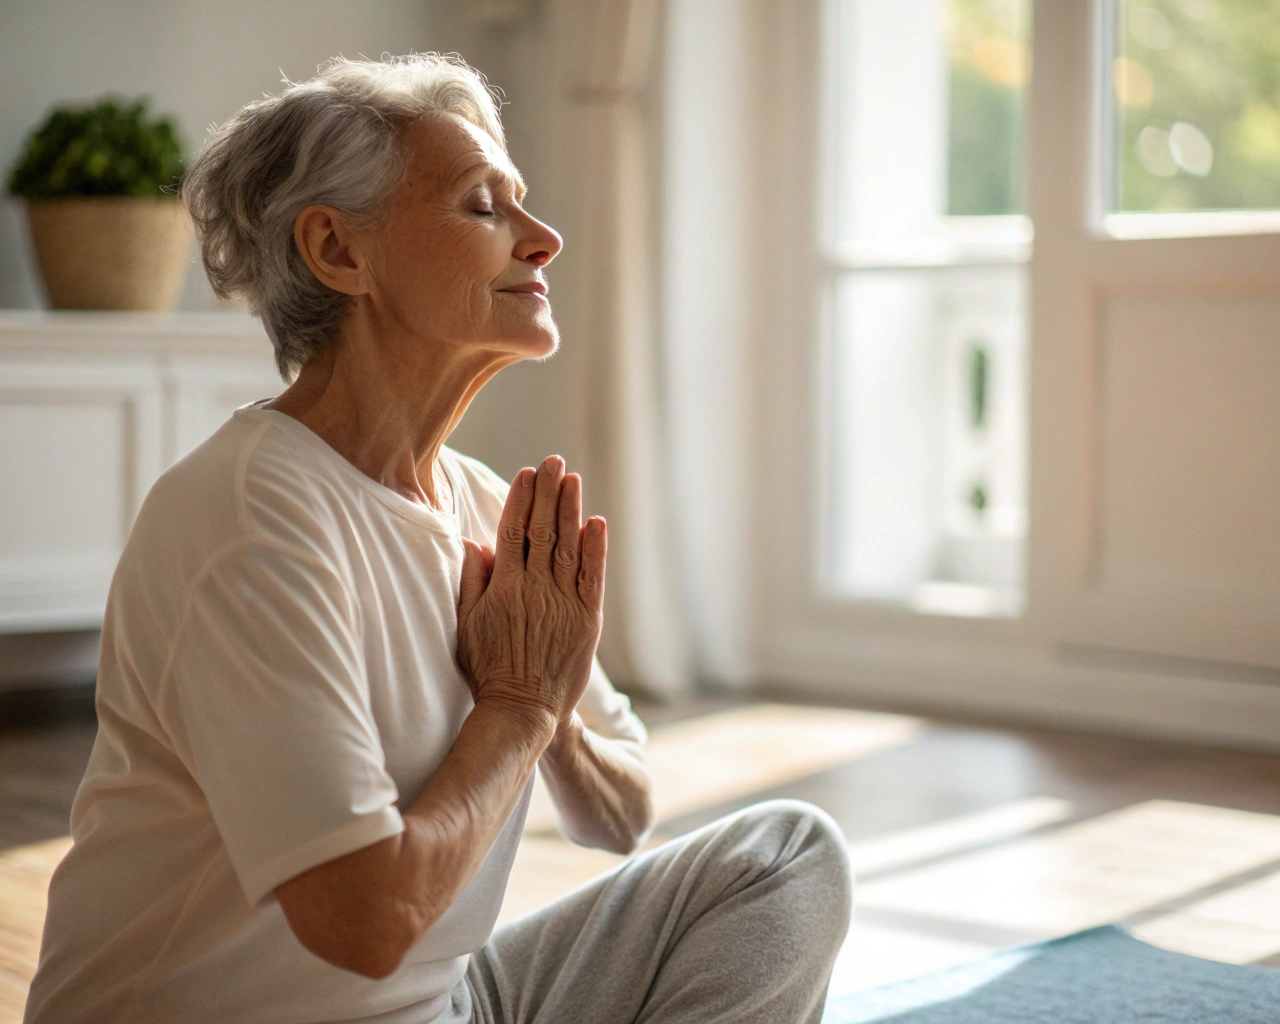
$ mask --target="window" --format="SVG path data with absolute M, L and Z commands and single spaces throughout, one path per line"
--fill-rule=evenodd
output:
M 758 194 L 776 179 L 776 212 L 761 235 L 774 289 L 761 304 L 760 367 L 755 388 L 767 465 L 787 474 L 753 527 L 760 676 L 879 700 L 948 701 L 958 707 L 1023 708 L 1151 724 L 1168 712 L 1152 695 L 1188 694 L 1187 723 L 1208 708 L 1211 663 L 1269 670 L 1280 664 L 1274 541 L 1276 407 L 1266 399 L 1278 360 L 1280 213 L 1261 192 L 1189 199 L 1179 208 L 1121 200 L 1121 160 L 1141 160 L 1132 148 L 1162 99 L 1155 62 L 1150 106 L 1120 104 L 1115 60 L 1161 39 L 1120 39 L 1137 0 L 801 0 L 766 6 L 761 37 L 775 40 L 782 68 L 752 108 L 771 112 L 769 164 Z M 1238 91 L 1219 107 L 1233 124 L 1280 79 L 1280 62 L 1267 55 L 1280 28 L 1280 2 L 1270 0 L 1243 38 L 1258 60 L 1237 49 L 1221 59 Z M 1159 109 L 1163 132 L 1184 121 L 1204 133 L 1215 151 L 1210 173 L 1153 176 L 1193 191 L 1224 169 L 1228 132 L 1188 108 Z M 1218 21 L 1195 21 L 1183 0 L 1147 0 L 1202 56 Z M 1262 132 L 1246 167 L 1257 183 L 1272 133 Z M 1224 95 L 1208 72 L 1187 79 Z M 1225 21 L 1230 0 L 1211 8 Z
M 825 241 L 830 297 L 830 446 L 825 583 L 837 596 L 891 602 L 921 611 L 978 615 L 1015 615 L 1020 607 L 1026 511 L 1026 271 L 1033 231 L 1025 214 L 1024 101 L 1030 68 L 1030 0 L 836 0 L 831 8 L 833 60 L 829 237 Z
M 1114 0 L 1107 26 L 1111 76 L 1102 114 L 1109 128 L 1110 151 L 1105 160 L 1104 225 L 1110 234 L 1173 234 L 1276 229 L 1280 214 L 1260 215 L 1244 211 L 1280 211 L 1280 25 L 1275 0 Z M 1241 211 L 1232 217 L 1187 217 L 1182 214 L 1209 211 Z

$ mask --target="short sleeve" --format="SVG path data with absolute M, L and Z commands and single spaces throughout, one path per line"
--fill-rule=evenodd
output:
M 647 738 L 647 730 L 632 708 L 629 698 L 615 689 L 596 659 L 587 686 L 576 710 L 587 728 L 606 738 L 644 743 Z
M 200 579 L 192 593 L 161 698 L 179 752 L 192 768 L 247 900 L 254 906 L 282 883 L 311 868 L 401 832 L 404 827 L 370 707 L 355 606 L 341 578 L 317 556 L 253 541 L 220 558 Z

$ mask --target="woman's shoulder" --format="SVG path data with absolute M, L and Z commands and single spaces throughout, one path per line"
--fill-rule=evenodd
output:
M 444 451 L 458 469 L 461 478 L 458 482 L 472 494 L 485 499 L 496 501 L 499 509 L 505 504 L 510 485 L 490 467 L 478 459 L 461 453 L 447 446 Z
M 262 427 L 235 415 L 198 446 L 168 467 L 159 477 L 148 492 L 134 527 L 134 534 L 173 533 L 192 541 L 203 541 L 214 544 L 225 543 L 241 531 L 242 524 L 238 506 L 237 481 L 243 474 L 247 456 L 258 443 Z
M 465 520 L 473 523 L 476 528 L 468 530 L 472 539 L 491 544 L 509 489 L 509 483 L 483 462 L 446 447 L 441 454 L 450 461 L 446 467 L 452 483 L 459 493 L 455 497 L 455 503 L 459 506 Z
M 169 549 L 169 556 L 181 554 L 181 561 L 187 568 L 231 544 L 257 539 L 301 542 L 311 548 L 319 538 L 313 535 L 325 519 L 325 506 L 333 504 L 326 495 L 326 468 L 273 417 L 252 414 L 261 411 L 250 408 L 239 410 L 209 438 L 167 469 L 151 487 L 130 537 L 134 547 L 153 553 L 157 543 Z M 294 536 L 300 528 L 309 534 L 306 538 Z
M 504 503 L 510 485 L 496 472 L 481 460 L 464 454 L 447 446 L 443 449 L 461 470 L 468 484 L 481 487 L 499 496 Z
M 139 509 L 113 576 L 107 608 L 117 611 L 116 619 L 130 622 L 147 620 L 158 629 L 167 622 L 167 628 L 175 629 L 189 589 L 221 555 L 242 543 L 245 532 L 234 485 L 246 453 L 256 443 L 251 426 L 233 417 L 201 444 L 166 469 L 153 484 Z

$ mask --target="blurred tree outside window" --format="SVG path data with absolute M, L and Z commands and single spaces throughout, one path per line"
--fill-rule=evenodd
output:
M 953 216 L 986 216 L 1025 213 L 1025 177 L 1023 171 L 1024 96 L 1030 73 L 1030 8 L 1024 0 L 949 0 L 948 21 L 949 85 L 947 212 Z
M 1114 7 L 1114 57 L 1111 70 L 1115 142 L 1111 188 L 1112 209 L 1122 212 L 1172 212 L 1280 208 L 1280 2 L 1276 0 L 1116 0 Z

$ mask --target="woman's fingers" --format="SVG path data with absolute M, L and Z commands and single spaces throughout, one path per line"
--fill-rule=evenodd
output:
M 557 528 L 557 540 L 554 559 L 554 575 L 557 584 L 565 594 L 572 595 L 576 589 L 580 554 L 579 550 L 581 527 L 581 479 L 575 472 L 565 476 L 561 486 Z
M 528 549 L 526 566 L 529 571 L 536 574 L 550 576 L 557 535 L 558 510 L 561 486 L 565 468 L 564 460 L 557 456 L 551 456 L 544 461 L 538 470 L 534 492 L 534 498 L 527 529 Z
M 607 532 L 605 520 L 600 517 L 591 517 L 583 528 L 581 547 L 581 562 L 578 574 L 577 589 L 580 599 L 593 613 L 600 613 L 603 605 L 607 543 Z
M 525 564 L 525 543 L 530 514 L 534 502 L 536 470 L 525 468 L 518 473 L 513 481 L 498 525 L 493 570 L 495 577 L 513 576 L 523 571 Z

